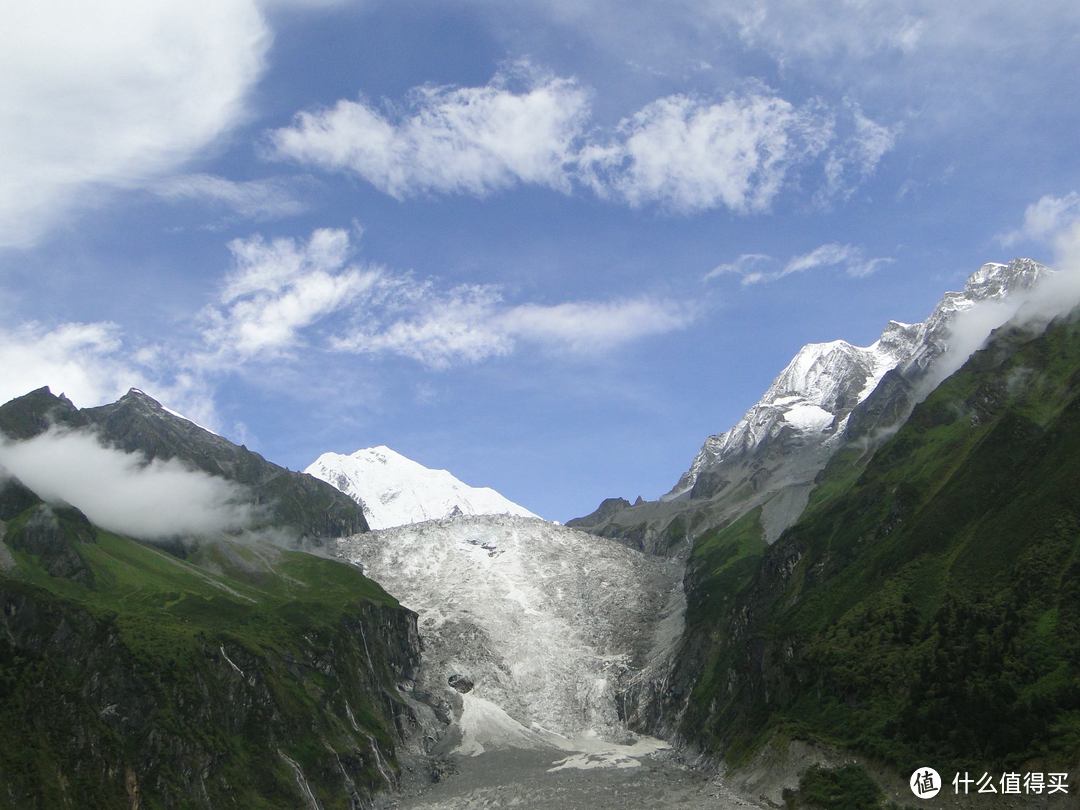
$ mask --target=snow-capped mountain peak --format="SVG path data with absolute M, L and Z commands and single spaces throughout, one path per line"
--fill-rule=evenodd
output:
M 359 449 L 350 455 L 329 452 L 322 455 L 304 471 L 331 484 L 361 504 L 370 527 L 374 529 L 396 526 L 456 515 L 503 514 L 531 517 L 537 516 L 488 487 L 470 487 L 445 470 L 428 468 L 384 446 Z
M 717 468 L 722 462 L 739 458 L 770 440 L 781 439 L 790 450 L 793 444 L 825 448 L 834 437 L 840 435 L 853 408 L 869 396 L 890 369 L 925 368 L 945 351 L 949 326 L 955 315 L 984 301 L 1003 299 L 1014 291 L 1030 289 L 1050 270 L 1032 259 L 1019 258 L 1005 264 L 989 262 L 970 275 L 961 292 L 946 292 L 927 320 L 913 325 L 890 320 L 877 341 L 863 348 L 842 340 L 804 345 L 759 400 L 736 425 L 724 433 L 708 437 L 689 468 L 663 500 L 671 500 L 691 491 L 703 471 Z

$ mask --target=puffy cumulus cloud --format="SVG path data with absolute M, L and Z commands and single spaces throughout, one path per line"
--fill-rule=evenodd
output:
M 9 4 L 0 31 L 0 173 L 0 246 L 30 246 L 74 205 L 96 204 L 103 189 L 138 187 L 169 171 L 231 127 L 243 114 L 245 96 L 260 74 L 271 35 L 254 0 L 227 0 L 201 5 L 195 14 L 190 3 L 172 0 L 80 2 L 76 0 L 40 0 L 36 2 Z
M 848 194 L 872 173 L 894 142 L 892 130 L 871 120 L 853 103 L 833 111 L 817 100 L 798 107 L 768 90 L 735 94 L 720 99 L 678 94 L 656 99 L 606 133 L 590 126 L 589 94 L 576 81 L 521 68 L 515 74 L 500 74 L 481 88 L 421 87 L 411 92 L 403 111 L 380 110 L 366 101 L 341 100 L 332 108 L 298 113 L 292 126 L 268 133 L 270 156 L 357 175 L 398 199 L 426 193 L 465 193 L 481 196 L 519 184 L 533 184 L 568 193 L 583 186 L 601 197 L 635 206 L 655 204 L 681 214 L 724 207 L 740 213 L 767 210 L 793 172 L 827 158 L 822 198 Z M 844 123 L 844 136 L 838 136 L 837 121 Z
M 278 179 L 266 179 L 243 181 L 235 181 L 209 174 L 187 174 L 169 177 L 153 185 L 150 190 L 158 196 L 171 201 L 191 201 L 218 206 L 228 210 L 245 219 L 260 220 L 276 219 L 296 215 L 306 210 L 307 206 L 298 193 L 295 182 Z
M 1062 196 L 1045 195 L 1025 209 L 1023 223 L 1019 228 L 1001 235 L 997 238 L 1004 246 L 1008 247 L 1023 241 L 1042 242 L 1051 242 L 1067 231 L 1069 227 L 1080 220 L 1080 194 L 1074 191 Z
M 743 254 L 732 262 L 720 264 L 705 275 L 704 281 L 727 275 L 739 276 L 743 285 L 748 285 L 775 281 L 789 275 L 824 268 L 839 268 L 850 277 L 857 278 L 869 275 L 885 264 L 891 263 L 895 260 L 887 257 L 867 258 L 862 247 L 848 244 L 826 243 L 808 252 L 791 257 L 782 264 L 776 258 L 763 254 Z
M 229 246 L 234 266 L 226 278 L 218 303 L 204 312 L 205 326 L 202 337 L 212 354 L 203 359 L 209 365 L 240 361 L 259 355 L 280 353 L 291 349 L 301 339 L 303 330 L 350 305 L 377 283 L 382 273 L 377 269 L 361 269 L 348 263 L 351 251 L 349 235 L 344 230 L 321 229 L 314 232 L 306 242 L 285 238 L 268 241 L 259 236 L 231 241 Z
M 656 100 L 620 124 L 616 136 L 609 144 L 585 146 L 579 158 L 585 183 L 601 196 L 622 198 L 633 207 L 655 202 L 679 212 L 700 211 L 723 206 L 738 212 L 767 210 L 779 191 L 791 164 L 815 158 L 832 136 L 832 123 L 810 109 L 798 110 L 789 102 L 771 95 L 732 96 L 717 103 L 681 94 Z
M 427 192 L 485 194 L 520 183 L 567 189 L 566 167 L 573 157 L 573 143 L 581 130 L 588 107 L 588 94 L 573 80 L 543 75 L 524 64 L 498 74 L 487 86 L 463 88 L 424 86 L 412 90 L 403 110 L 379 109 L 364 100 L 342 100 L 330 109 L 298 113 L 293 126 L 269 133 L 272 153 L 279 157 L 357 174 L 396 199 Z
M 255 516 L 242 488 L 228 481 L 186 467 L 177 460 L 148 460 L 139 453 L 131 454 L 102 445 L 94 432 L 53 429 L 23 442 L 0 439 L 0 465 L 46 501 L 71 504 L 81 510 L 94 524 L 118 533 L 150 540 L 179 536 L 205 536 L 245 529 Z

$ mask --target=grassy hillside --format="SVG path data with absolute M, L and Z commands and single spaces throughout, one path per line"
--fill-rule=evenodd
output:
M 1016 331 L 1001 334 L 918 407 L 906 424 L 868 460 L 856 447 L 834 456 L 803 518 L 766 551 L 752 545 L 754 514 L 697 542 L 688 585 L 688 640 L 677 666 L 671 700 L 679 704 L 689 695 L 680 730 L 687 739 L 737 760 L 772 733 L 822 740 L 867 753 L 903 769 L 931 760 L 940 767 L 1013 766 L 1036 759 L 1065 768 L 1080 756 L 1080 330 L 1075 320 L 1055 324 L 1041 337 Z
M 196 549 L 185 561 L 146 544 L 93 529 L 78 512 L 37 504 L 11 517 L 4 528 L 5 559 L 0 571 L 0 728 L 0 807 L 181 807 L 293 808 L 305 806 L 308 791 L 326 808 L 354 806 L 396 778 L 393 749 L 403 709 L 394 685 L 410 676 L 418 655 L 414 616 L 353 567 L 306 554 L 266 547 L 215 544 Z

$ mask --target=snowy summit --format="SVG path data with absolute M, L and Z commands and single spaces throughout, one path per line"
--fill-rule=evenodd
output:
M 490 488 L 469 486 L 445 470 L 429 469 L 383 445 L 359 450 L 350 455 L 329 452 L 322 454 L 304 472 L 329 483 L 361 504 L 369 526 L 373 529 L 387 528 L 460 514 L 469 515 L 502 514 L 534 518 L 539 517 Z

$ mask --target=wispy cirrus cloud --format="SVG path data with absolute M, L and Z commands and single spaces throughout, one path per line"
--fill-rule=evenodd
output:
M 774 264 L 775 260 L 770 255 L 757 253 L 750 253 L 741 255 L 731 262 L 721 263 L 708 272 L 704 277 L 706 281 L 726 275 L 734 275 L 740 277 L 744 285 L 751 284 L 761 281 L 766 273 L 765 269 Z
M 223 370 L 252 361 L 277 360 L 296 351 L 402 356 L 437 370 L 511 354 L 526 344 L 565 355 L 594 356 L 611 351 L 635 340 L 681 329 L 697 317 L 696 307 L 675 300 L 644 295 L 628 299 L 555 303 L 507 302 L 503 289 L 496 285 L 472 284 L 445 286 L 436 279 L 356 263 L 353 235 L 341 229 L 319 229 L 306 240 L 250 238 L 229 243 L 234 265 L 225 278 L 217 301 L 203 312 L 202 349 L 195 362 L 200 368 Z
M 203 173 L 171 176 L 153 184 L 150 190 L 157 196 L 170 201 L 192 201 L 217 206 L 240 217 L 257 221 L 284 218 L 304 212 L 308 206 L 300 194 L 295 181 L 278 178 L 238 181 Z
M 825 267 L 839 267 L 850 277 L 863 277 L 871 274 L 883 264 L 894 262 L 893 258 L 867 258 L 862 248 L 848 244 L 829 243 L 820 246 L 809 252 L 790 258 L 779 273 L 781 277 L 795 273 Z
M 269 156 L 359 176 L 395 199 L 434 193 L 454 193 L 484 196 L 518 185 L 537 185 L 569 194 L 587 188 L 600 197 L 635 207 L 650 205 L 685 214 L 723 208 L 742 213 L 767 211 L 794 173 L 818 163 L 825 177 L 817 193 L 819 198 L 848 195 L 871 174 L 894 143 L 894 131 L 871 120 L 853 103 L 832 110 L 818 100 L 797 106 L 764 87 L 719 98 L 679 93 L 654 100 L 606 132 L 591 125 L 590 93 L 576 79 L 552 76 L 520 63 L 479 87 L 418 87 L 410 93 L 402 109 L 388 103 L 380 107 L 367 100 L 341 100 L 332 107 L 298 113 L 292 125 L 267 133 Z M 838 136 L 840 118 L 845 134 Z
M 876 170 L 884 155 L 894 148 L 900 128 L 886 126 L 872 120 L 864 114 L 858 105 L 846 102 L 850 115 L 850 131 L 847 137 L 840 139 L 829 151 L 823 167 L 825 182 L 815 195 L 818 204 L 827 205 L 834 199 L 847 200 Z
M 118 325 L 105 322 L 44 324 L 28 323 L 12 329 L 0 329 L 0 401 L 46 385 L 65 393 L 82 407 L 113 400 L 131 387 L 145 389 L 202 424 L 218 430 L 223 423 L 215 407 L 214 392 L 222 378 L 249 368 L 301 368 L 328 356 L 348 354 L 405 358 L 437 371 L 513 354 L 526 348 L 564 357 L 596 357 L 618 350 L 635 341 L 684 329 L 700 315 L 700 308 L 688 301 L 643 293 L 633 297 L 541 303 L 507 300 L 505 289 L 496 285 L 474 284 L 455 285 L 357 261 L 357 230 L 317 229 L 306 238 L 265 238 L 258 234 L 228 243 L 231 265 L 220 281 L 214 300 L 199 313 L 192 328 L 176 331 L 166 340 L 148 341 L 126 336 Z
M 436 371 L 510 354 L 525 345 L 561 354 L 596 357 L 643 338 L 673 332 L 687 327 L 697 316 L 696 308 L 684 302 L 646 296 L 605 301 L 574 301 L 551 304 L 506 304 L 497 288 L 469 285 L 441 292 L 429 288 L 415 299 L 407 311 L 367 324 L 333 341 L 337 350 L 365 354 L 388 354 L 408 357 Z
M 727 275 L 738 276 L 744 286 L 775 281 L 790 275 L 822 268 L 838 268 L 850 277 L 856 278 L 870 275 L 883 265 L 895 262 L 893 258 L 886 257 L 868 258 L 861 247 L 849 244 L 827 243 L 805 253 L 790 257 L 785 263 L 765 254 L 743 254 L 733 261 L 718 265 L 704 276 L 704 281 Z

